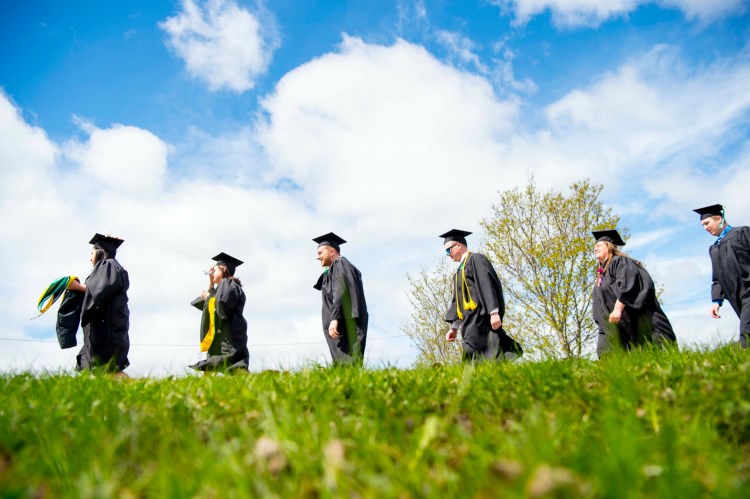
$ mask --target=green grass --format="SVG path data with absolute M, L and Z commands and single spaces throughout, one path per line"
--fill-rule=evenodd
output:
M 712 352 L 639 352 L 611 357 L 602 362 L 572 361 L 425 368 L 409 370 L 316 369 L 231 376 L 116 380 L 106 376 L 38 376 L 22 374 L 0 376 L 0 497 L 306 497 L 310 496 L 407 497 L 675 497 L 750 497 L 750 352 L 727 348 Z

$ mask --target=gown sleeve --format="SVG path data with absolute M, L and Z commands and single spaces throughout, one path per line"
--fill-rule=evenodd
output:
M 501 318 L 504 314 L 504 300 L 502 296 L 498 277 L 489 260 L 483 254 L 473 254 L 469 257 L 473 259 L 476 283 L 480 296 L 476 298 L 480 299 L 484 309 L 484 313 L 489 314 L 492 310 L 497 310 Z
M 241 292 L 239 285 L 231 279 L 223 279 L 217 288 L 216 293 L 216 312 L 220 319 L 227 319 L 228 315 L 228 312 L 236 308 L 240 300 Z
M 97 263 L 92 272 L 86 281 L 87 292 L 83 307 L 84 311 L 90 310 L 101 306 L 109 300 L 113 295 L 122 290 L 124 285 L 122 278 L 115 265 L 111 260 L 104 260 Z
M 190 304 L 200 311 L 203 311 L 206 300 L 203 299 L 202 296 L 198 296 L 198 297 L 191 301 Z
M 645 269 L 639 268 L 638 264 L 631 258 L 623 256 L 618 256 L 613 258 L 609 269 L 614 273 L 615 283 L 613 290 L 618 300 L 626 305 L 639 310 L 646 302 L 650 288 L 653 284 Z
M 722 302 L 726 297 L 726 296 L 719 282 L 718 277 L 719 279 L 717 268 L 716 256 L 716 252 L 718 252 L 718 247 L 713 245 L 709 247 L 709 255 L 711 260 L 712 270 L 711 296 L 711 300 L 715 302 L 717 301 Z
M 332 301 L 330 313 L 331 320 L 340 320 L 345 318 L 344 313 L 344 299 L 345 295 L 348 295 L 348 283 L 342 267 L 343 264 L 339 261 L 335 261 L 330 268 L 330 274 L 332 286 Z

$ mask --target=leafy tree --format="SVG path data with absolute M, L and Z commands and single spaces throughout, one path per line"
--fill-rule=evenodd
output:
M 553 191 L 539 192 L 532 176 L 524 189 L 513 189 L 499 193 L 499 201 L 493 207 L 493 216 L 480 222 L 488 237 L 480 249 L 493 263 L 502 281 L 506 303 L 504 327 L 512 336 L 522 342 L 526 354 L 533 356 L 575 357 L 588 356 L 595 348 L 597 330 L 592 317 L 591 294 L 596 268 L 591 231 L 616 227 L 620 219 L 598 199 L 604 186 L 585 181 L 571 184 L 567 193 Z M 411 286 L 409 297 L 413 310 L 410 320 L 400 328 L 415 342 L 419 352 L 417 364 L 448 363 L 458 362 L 461 354 L 460 343 L 447 343 L 444 336 L 448 326 L 443 317 L 452 297 L 452 276 L 456 269 L 446 257 L 431 270 L 422 270 L 418 276 L 408 276 Z M 625 238 L 628 232 L 620 229 Z
M 480 222 L 488 237 L 484 245 L 486 256 L 492 260 L 503 282 L 507 306 L 508 321 L 520 327 L 512 333 L 523 341 L 526 350 L 548 356 L 577 357 L 589 355 L 593 351 L 597 332 L 591 309 L 591 292 L 594 282 L 596 265 L 593 255 L 593 239 L 590 231 L 617 227 L 619 218 L 598 199 L 604 186 L 585 181 L 572 183 L 567 193 L 553 191 L 539 192 L 532 176 L 523 190 L 515 189 L 500 193 L 498 202 L 493 208 L 493 217 Z
M 409 322 L 401 326 L 401 330 L 413 340 L 418 350 L 417 365 L 429 365 L 437 363 L 446 364 L 458 363 L 461 358 L 461 347 L 459 341 L 449 343 L 444 338 L 449 325 L 444 321 L 444 316 L 452 297 L 452 276 L 454 271 L 448 258 L 442 258 L 433 270 L 422 269 L 417 276 L 407 275 L 411 288 L 408 294 L 412 307 L 412 312 Z

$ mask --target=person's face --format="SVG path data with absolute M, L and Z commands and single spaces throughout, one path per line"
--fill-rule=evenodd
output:
M 95 261 L 96 257 L 95 253 L 95 249 L 92 248 L 90 255 L 90 262 L 92 266 L 95 265 Z
M 595 244 L 594 253 L 595 257 L 600 264 L 606 262 L 610 255 L 610 251 L 609 247 L 605 241 L 600 241 Z
M 454 262 L 459 262 L 461 258 L 460 244 L 455 241 L 450 241 L 444 244 L 444 248 L 446 252 L 446 255 L 450 257 Z
M 704 229 L 712 235 L 718 237 L 721 233 L 723 231 L 723 227 L 720 227 L 721 221 L 721 216 L 712 216 L 702 220 L 701 223 Z
M 330 267 L 332 260 L 334 252 L 333 248 L 329 246 L 320 246 L 317 250 L 317 260 L 320 261 L 322 267 Z
M 217 284 L 223 279 L 224 275 L 222 270 L 220 266 L 216 265 L 213 265 L 209 271 L 209 275 L 210 275 L 214 284 Z

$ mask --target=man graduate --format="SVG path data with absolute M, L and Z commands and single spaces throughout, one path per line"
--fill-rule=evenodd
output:
M 720 318 L 719 311 L 724 299 L 728 300 L 740 319 L 740 344 L 742 348 L 747 348 L 750 340 L 750 228 L 743 226 L 733 227 L 726 222 L 723 205 L 718 204 L 692 210 L 700 215 L 701 224 L 706 231 L 718 239 L 710 246 L 709 251 L 712 264 L 712 281 L 711 296 L 713 303 L 711 314 L 713 318 Z
M 505 306 L 502 288 L 498 277 L 489 260 L 481 253 L 471 253 L 468 249 L 465 237 L 472 233 L 463 230 L 453 229 L 438 237 L 444 238 L 444 247 L 446 254 L 455 262 L 460 263 L 455 275 L 453 285 L 454 289 L 452 301 L 446 313 L 445 320 L 452 325 L 446 335 L 446 341 L 455 341 L 458 329 L 462 330 L 463 360 L 513 360 L 522 354 L 522 349 L 519 343 L 509 336 L 502 327 Z
M 361 364 L 364 356 L 368 323 L 368 314 L 360 271 L 345 258 L 340 255 L 340 245 L 347 242 L 332 232 L 313 239 L 318 244 L 317 258 L 324 270 L 314 287 L 322 293 L 322 323 L 324 333 L 334 364 Z

